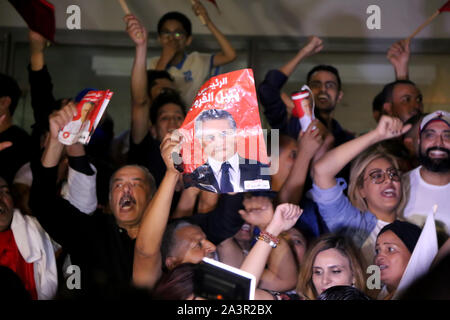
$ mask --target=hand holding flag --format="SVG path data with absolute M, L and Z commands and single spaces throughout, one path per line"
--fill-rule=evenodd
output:
M 206 21 L 204 16 L 198 13 L 197 12 L 197 8 L 202 4 L 199 4 L 198 0 L 191 0 L 192 7 L 195 13 L 196 14 L 203 25 L 206 25 Z
M 200 0 L 191 0 L 191 3 L 193 7 L 193 9 L 195 13 L 199 18 L 202 24 L 205 25 L 206 25 L 207 17 L 207 11 L 199 1 Z M 214 4 L 220 14 L 220 10 L 215 0 L 207 0 L 210 2 Z M 206 15 L 206 19 L 205 17 Z
M 450 12 L 450 0 L 449 0 L 439 9 L 431 16 L 420 26 L 418 27 L 414 33 L 407 38 L 408 41 L 412 39 L 414 37 L 436 18 L 439 14 L 445 11 Z

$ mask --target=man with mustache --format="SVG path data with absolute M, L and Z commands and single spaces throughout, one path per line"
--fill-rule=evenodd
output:
M 382 109 L 383 107 L 382 113 L 391 116 L 400 118 L 404 123 L 415 115 L 423 113 L 423 97 L 420 91 L 417 87 L 415 83 L 409 80 L 397 80 L 386 85 L 381 92 L 383 102 Z
M 424 223 L 428 214 L 432 212 L 434 204 L 438 205 L 437 211 L 435 217 L 439 228 L 439 222 L 445 225 L 445 233 L 450 236 L 450 203 L 449 199 L 450 191 L 450 113 L 446 111 L 436 111 L 424 117 L 420 125 L 420 134 L 418 142 L 419 161 L 420 166 L 408 173 L 411 187 L 408 202 L 404 210 L 404 217 L 420 226 Z
M 117 298 L 114 294 L 119 293 L 131 284 L 136 239 L 145 215 L 145 211 L 152 207 L 151 201 L 156 188 L 154 179 L 146 168 L 138 165 L 127 165 L 117 170 L 111 177 L 109 191 L 109 207 L 112 214 L 105 214 L 99 211 L 90 216 L 81 212 L 69 202 L 58 196 L 56 192 L 56 184 L 57 166 L 64 147 L 57 138 L 59 132 L 71 119 L 76 112 L 76 107 L 72 102 L 49 116 L 50 136 L 41 160 L 32 163 L 33 183 L 30 198 L 30 206 L 34 214 L 45 229 L 70 255 L 72 264 L 78 266 L 81 273 L 81 285 L 72 289 L 75 282 L 69 278 L 61 283 L 60 294 L 71 298 L 102 299 Z M 232 199 L 225 197 L 216 210 L 207 214 L 193 215 L 191 222 L 196 223 L 215 244 L 235 233 L 243 222 L 237 212 L 241 206 L 242 198 Z
M 57 138 L 59 130 L 63 128 L 71 119 L 76 112 L 75 103 L 69 103 L 60 110 L 56 111 L 49 117 L 50 137 L 46 146 L 41 161 L 32 162 L 33 182 L 30 198 L 30 206 L 32 211 L 44 228 L 70 255 L 72 264 L 78 266 L 81 273 L 80 286 L 68 286 L 76 284 L 75 280 L 68 279 L 61 283 L 62 294 L 70 296 L 80 294 L 84 297 L 106 297 L 119 288 L 126 287 L 130 282 L 132 274 L 132 266 L 135 240 L 145 208 L 150 201 L 155 190 L 155 183 L 153 178 L 146 168 L 135 165 L 124 166 L 115 172 L 110 180 L 109 205 L 112 214 L 105 214 L 97 212 L 90 216 L 83 213 L 67 201 L 57 195 L 56 188 L 57 167 L 64 147 Z

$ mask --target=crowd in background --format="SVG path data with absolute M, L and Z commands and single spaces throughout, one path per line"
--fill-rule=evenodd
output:
M 192 8 L 201 17 L 221 48 L 214 54 L 187 51 L 193 39 L 190 19 L 178 12 L 170 12 L 161 17 L 157 26 L 162 55 L 147 62 L 148 34 L 142 23 L 132 14 L 124 16 L 127 34 L 136 47 L 130 79 L 131 105 L 123 109 L 131 113 L 131 126 L 126 134 L 114 138 L 112 118 L 105 113 L 89 144 L 62 145 L 57 134 L 77 113 L 76 105 L 90 89 L 84 89 L 75 97 L 54 97 L 50 62 L 45 60 L 46 38 L 29 29 L 29 61 L 23 65 L 28 71 L 34 122 L 30 134 L 12 123 L 21 92 L 16 80 L 0 73 L 0 275 L 1 289 L 14 299 L 84 299 L 140 297 L 146 299 L 198 299 L 194 289 L 194 268 L 206 256 L 253 274 L 257 283 L 255 299 L 295 300 L 433 298 L 450 299 L 450 283 L 446 272 L 450 266 L 450 142 L 450 114 L 448 109 L 425 114 L 420 88 L 409 77 L 410 42 L 405 40 L 394 43 L 386 52 L 397 77 L 381 88 L 377 97 L 371 97 L 376 128 L 358 136 L 344 129 L 333 116 L 344 94 L 339 71 L 325 61 L 308 72 L 305 82 L 311 89 L 315 105 L 315 120 L 305 129 L 293 114 L 294 103 L 282 88 L 304 60 L 324 49 L 322 40 L 313 35 L 282 68 L 269 70 L 257 90 L 260 108 L 272 130 L 278 130 L 279 135 L 270 134 L 266 142 L 270 165 L 280 168 L 270 177 L 270 191 L 214 193 L 183 185 L 183 175 L 174 164 L 172 153 L 179 143 L 170 134 L 180 127 L 199 88 L 218 68 L 236 59 L 236 51 L 210 18 L 203 5 L 195 0 Z M 437 245 L 432 261 L 423 261 L 426 272 L 405 288 L 400 283 L 420 240 L 421 245 Z M 436 238 L 421 239 L 423 225 L 435 207 Z M 381 286 L 377 289 L 369 288 L 367 268 L 370 264 L 379 267 Z M 276 136 L 279 147 L 278 153 L 270 148 Z M 72 276 L 80 271 L 80 282 Z

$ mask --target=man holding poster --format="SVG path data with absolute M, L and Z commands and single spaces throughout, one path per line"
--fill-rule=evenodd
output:
M 185 132 L 184 137 L 191 136 L 193 143 L 184 144 L 182 151 L 185 176 L 183 178 L 186 187 L 194 186 L 204 190 L 219 193 L 240 192 L 262 190 L 270 190 L 270 185 L 267 165 L 258 160 L 267 157 L 262 136 L 262 131 L 259 119 L 256 96 L 252 76 L 249 70 L 241 70 L 210 79 L 200 90 L 181 130 Z M 197 154 L 201 150 L 201 157 Z M 257 154 L 262 150 L 263 154 Z

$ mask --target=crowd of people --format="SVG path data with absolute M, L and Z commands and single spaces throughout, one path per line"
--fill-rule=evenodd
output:
M 200 86 L 222 66 L 236 60 L 236 51 L 212 21 L 201 3 L 194 0 L 193 11 L 201 17 L 219 45 L 221 51 L 211 54 L 187 51 L 193 39 L 190 20 L 180 12 L 168 12 L 159 21 L 157 27 L 162 53 L 147 65 L 148 33 L 136 16 L 129 14 L 124 17 L 127 34 L 136 47 L 130 79 L 131 95 L 131 126 L 126 134 L 114 138 L 112 117 L 105 114 L 88 145 L 63 145 L 57 133 L 77 115 L 76 105 L 90 89 L 84 89 L 75 97 L 54 97 L 49 65 L 45 59 L 46 38 L 29 29 L 30 57 L 28 71 L 34 121 L 30 135 L 12 122 L 21 93 L 17 80 L 0 73 L 0 284 L 0 289 L 16 300 L 127 298 L 183 300 L 203 298 L 195 292 L 195 269 L 205 256 L 254 275 L 257 285 L 254 299 L 273 300 L 360 300 L 406 298 L 450 298 L 450 284 L 446 275 L 450 262 L 450 164 L 450 114 L 446 109 L 425 114 L 420 89 L 409 77 L 410 42 L 405 40 L 393 44 L 386 54 L 395 71 L 396 79 L 384 86 L 373 100 L 373 114 L 377 127 L 357 137 L 342 127 L 333 115 L 344 93 L 339 71 L 326 63 L 311 68 L 305 80 L 313 95 L 316 119 L 306 128 L 301 128 L 298 118 L 292 115 L 293 102 L 282 88 L 304 59 L 323 50 L 323 41 L 314 35 L 283 67 L 269 71 L 257 89 L 260 106 L 272 130 L 278 130 L 279 135 L 270 134 L 266 142 L 270 165 L 279 169 L 270 176 L 270 191 L 245 193 L 236 176 L 231 165 L 216 164 L 217 193 L 206 188 L 188 187 L 183 183 L 183 174 L 174 162 L 173 152 L 180 144 L 171 134 L 180 127 Z M 418 242 L 425 222 L 434 206 L 438 251 L 426 273 L 398 296 L 399 285 Z M 378 266 L 381 287 L 368 287 L 369 265 Z M 206 115 L 216 123 L 229 123 L 222 111 Z M 279 151 L 271 150 L 271 139 L 278 139 Z M 222 183 L 225 176 L 232 182 Z

